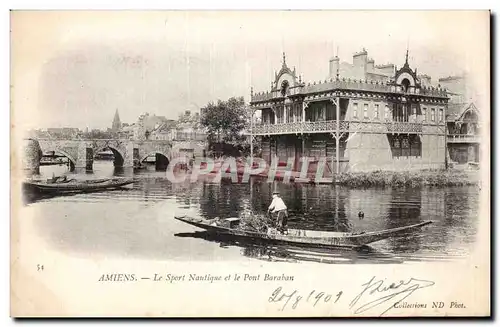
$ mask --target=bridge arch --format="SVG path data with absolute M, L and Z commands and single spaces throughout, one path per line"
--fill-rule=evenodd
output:
M 162 170 L 167 168 L 170 163 L 170 158 L 165 152 L 157 150 L 153 150 L 142 156 L 139 161 L 141 163 L 148 157 L 152 155 L 156 155 L 156 160 L 155 165 L 157 170 Z
M 41 152 L 43 153 L 52 152 L 55 154 L 59 154 L 64 156 L 69 159 L 70 165 L 70 171 L 73 171 L 75 168 L 77 161 L 73 156 L 64 150 L 55 148 L 56 149 L 45 149 Z
M 108 150 L 108 149 L 113 153 L 114 157 L 113 163 L 115 167 L 121 167 L 124 165 L 125 157 L 122 151 L 111 145 L 103 145 L 105 146 L 101 146 L 94 149 L 94 153 L 93 155 L 94 159 L 98 152 Z

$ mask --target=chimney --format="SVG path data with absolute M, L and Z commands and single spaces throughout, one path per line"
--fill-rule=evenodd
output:
M 367 56 L 367 52 L 364 47 L 363 50 L 353 55 L 353 73 L 354 71 L 353 77 L 356 79 L 366 79 L 367 63 L 368 58 Z
M 370 58 L 369 60 L 368 58 L 366 69 L 367 72 L 373 72 L 374 70 L 374 66 L 375 62 L 374 59 Z
M 356 67 L 361 67 L 366 68 L 368 56 L 367 58 L 367 52 L 365 48 L 363 48 L 362 51 L 358 52 L 353 55 L 353 65 Z
M 339 69 L 339 60 L 338 56 L 334 56 L 336 57 L 332 57 L 329 62 L 329 78 L 331 78 L 335 79 L 337 75 L 337 73 Z

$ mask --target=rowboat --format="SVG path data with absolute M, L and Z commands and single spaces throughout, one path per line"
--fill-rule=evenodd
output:
M 53 182 L 49 180 L 45 181 L 27 181 L 23 182 L 24 190 L 39 193 L 47 193 L 54 194 L 82 192 L 90 192 L 113 189 L 119 188 L 123 186 L 128 185 L 134 182 L 134 179 L 118 178 L 104 178 L 106 179 L 86 180 L 80 180 L 72 179 Z
M 313 247 L 339 247 L 356 248 L 360 247 L 389 238 L 408 236 L 409 233 L 417 231 L 424 226 L 433 223 L 428 221 L 412 225 L 378 231 L 354 233 L 321 231 L 297 229 L 289 229 L 283 235 L 274 228 L 268 228 L 267 233 L 242 230 L 238 228 L 240 222 L 240 218 L 228 218 L 220 220 L 208 220 L 201 218 L 197 218 L 186 216 L 175 216 L 174 218 L 185 223 L 204 229 L 208 232 L 240 239 L 256 240 L 278 244 L 286 244 Z

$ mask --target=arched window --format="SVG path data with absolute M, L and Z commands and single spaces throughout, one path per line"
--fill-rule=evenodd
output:
M 408 92 L 409 87 L 410 85 L 410 81 L 406 78 L 404 78 L 401 83 L 402 83 L 403 92 Z
M 289 83 L 287 80 L 284 80 L 281 85 L 281 94 L 284 96 L 288 93 Z

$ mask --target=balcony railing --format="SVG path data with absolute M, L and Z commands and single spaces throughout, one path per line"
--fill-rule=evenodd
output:
M 479 143 L 479 137 L 478 135 L 470 134 L 451 134 L 447 135 L 447 142 L 450 143 Z
M 343 120 L 339 122 L 339 132 L 345 132 L 390 133 L 422 133 L 422 123 L 406 122 L 367 121 L 356 120 L 350 121 L 345 121 Z M 327 121 L 318 121 L 312 122 L 308 121 L 304 122 L 298 122 L 274 124 L 261 124 L 253 126 L 253 135 L 260 135 L 285 134 L 309 133 L 335 132 L 337 129 L 337 121 L 333 120 Z
M 403 133 L 407 132 L 412 133 L 422 133 L 422 124 L 420 123 L 398 122 L 387 122 L 389 123 L 385 123 L 387 127 L 387 131 L 391 133 Z

